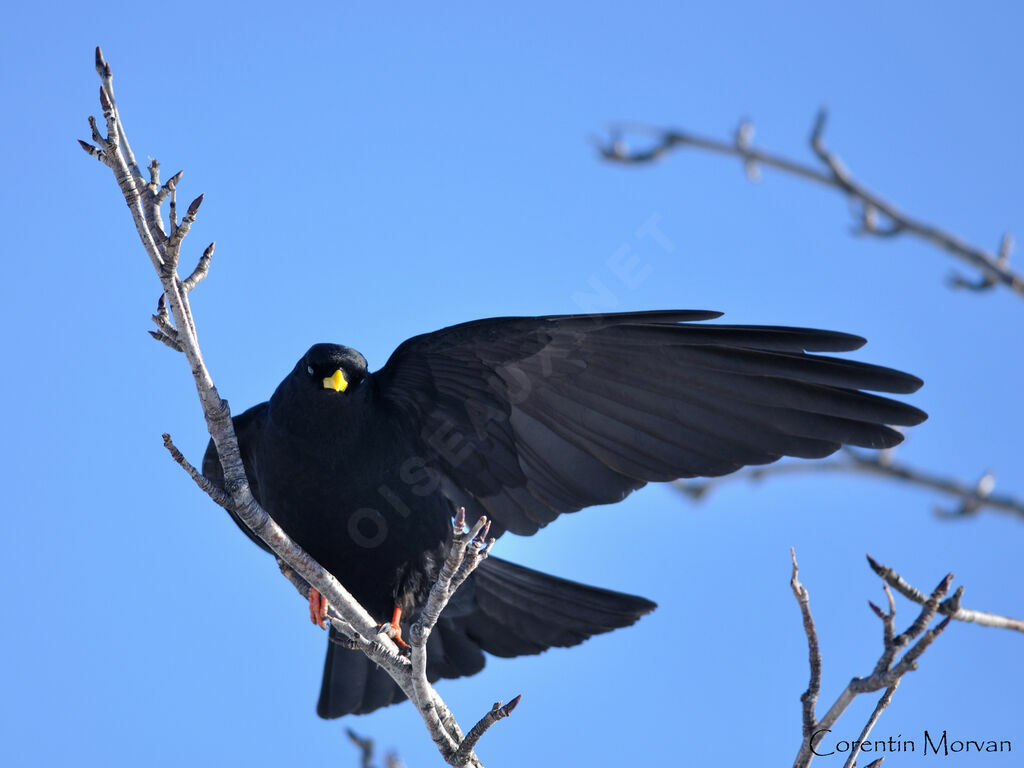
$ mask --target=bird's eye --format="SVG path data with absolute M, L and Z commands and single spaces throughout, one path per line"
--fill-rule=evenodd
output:
M 314 376 L 314 370 L 312 366 L 308 364 L 307 368 L 307 372 L 310 377 Z

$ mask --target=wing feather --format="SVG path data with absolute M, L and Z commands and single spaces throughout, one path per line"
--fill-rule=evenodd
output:
M 862 337 L 817 329 L 700 323 L 720 314 L 700 311 L 659 311 L 599 315 L 485 319 L 408 339 L 375 376 L 385 414 L 402 422 L 405 434 L 418 435 L 417 449 L 441 478 L 446 493 L 472 517 L 486 513 L 501 531 L 531 534 L 562 514 L 595 504 L 614 503 L 649 481 L 725 474 L 746 465 L 769 463 L 785 455 L 820 459 L 847 444 L 871 448 L 889 448 L 903 439 L 893 427 L 914 425 L 927 418 L 919 409 L 871 392 L 906 394 L 917 390 L 922 381 L 901 371 L 812 353 L 850 351 L 864 344 Z M 440 443 L 465 447 L 457 452 L 439 448 Z

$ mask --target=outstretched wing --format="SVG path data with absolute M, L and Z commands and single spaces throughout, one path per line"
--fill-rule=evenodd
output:
M 374 377 L 384 418 L 397 419 L 445 492 L 472 517 L 486 513 L 498 530 L 530 535 L 562 513 L 618 501 L 647 482 L 726 474 L 746 465 L 770 463 L 783 456 L 821 458 L 845 445 L 887 449 L 903 439 L 890 425 L 907 426 L 922 422 L 927 415 L 909 405 L 864 392 L 911 393 L 923 383 L 916 377 L 894 370 L 807 352 L 842 352 L 859 348 L 865 340 L 848 334 L 801 328 L 695 324 L 719 316 L 719 312 L 661 311 L 653 312 L 479 320 L 413 338 L 402 344 Z

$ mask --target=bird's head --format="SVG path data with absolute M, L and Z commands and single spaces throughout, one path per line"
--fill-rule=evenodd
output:
M 292 376 L 305 380 L 306 387 L 312 390 L 323 390 L 338 395 L 343 395 L 349 392 L 350 387 L 357 387 L 365 380 L 367 373 L 367 363 L 362 354 L 348 347 L 334 344 L 321 343 L 312 346 L 296 365 Z
M 345 346 L 322 343 L 311 347 L 277 388 L 270 402 L 272 416 L 277 422 L 288 429 L 302 431 L 337 428 L 339 418 L 350 422 L 352 413 L 358 412 L 358 404 L 364 402 L 367 392 L 367 364 L 365 358 L 357 351 Z

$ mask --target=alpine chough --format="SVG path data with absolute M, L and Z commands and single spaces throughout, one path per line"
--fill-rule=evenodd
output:
M 295 541 L 334 574 L 380 623 L 390 620 L 396 607 L 414 619 L 436 575 L 452 536 L 452 512 L 463 506 L 469 523 L 486 514 L 493 533 L 533 534 L 563 513 L 619 501 L 648 482 L 721 475 L 788 456 L 820 459 L 847 445 L 878 449 L 896 446 L 903 436 L 891 427 L 916 425 L 927 417 L 917 408 L 864 391 L 905 394 L 918 390 L 921 380 L 896 370 L 809 353 L 859 349 L 865 340 L 849 334 L 802 328 L 704 324 L 721 313 L 702 311 L 655 311 L 616 314 L 483 319 L 417 336 L 401 344 L 381 370 L 371 374 L 361 353 L 337 344 L 316 344 L 302 357 L 269 399 L 233 419 L 253 495 Z M 656 606 L 646 599 L 571 582 L 490 557 L 472 574 L 443 613 L 427 644 L 429 678 L 475 675 L 485 664 L 484 652 L 510 658 L 577 644 L 593 635 L 629 625 Z M 324 718 L 372 711 L 404 698 L 396 684 L 361 653 L 329 641 L 318 710 Z M 202 462 L 204 475 L 221 485 L 221 468 L 212 441 Z

